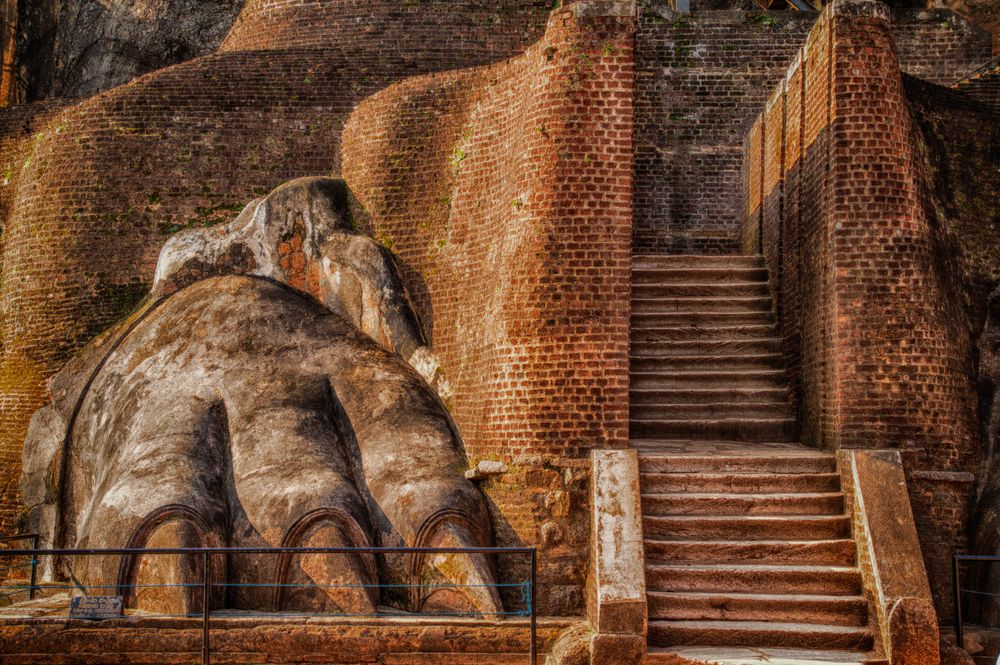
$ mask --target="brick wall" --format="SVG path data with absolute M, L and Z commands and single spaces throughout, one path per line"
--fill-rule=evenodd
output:
M 968 512 L 969 484 L 979 458 L 969 323 L 956 295 L 955 274 L 946 264 L 948 241 L 928 201 L 929 182 L 907 100 L 885 6 L 865 0 L 840 0 L 825 10 L 771 106 L 757 120 L 762 139 L 751 133 L 746 142 L 747 181 L 746 224 L 744 243 L 763 245 L 782 313 L 781 324 L 807 442 L 829 448 L 898 448 L 904 453 L 914 510 L 939 611 L 946 620 L 950 615 L 949 560 L 952 547 L 961 547 Z
M 587 551 L 587 506 L 566 502 L 561 477 L 548 469 L 583 462 L 590 447 L 627 445 L 628 336 L 631 211 L 633 17 L 590 15 L 587 2 L 555 14 L 544 39 L 523 56 L 495 66 L 416 79 L 399 84 L 363 102 L 349 120 L 344 135 L 344 174 L 358 202 L 358 219 L 403 259 L 409 288 L 455 393 L 451 407 L 472 459 L 499 458 L 520 471 L 485 487 L 497 509 L 502 542 L 540 544 L 544 608 L 579 612 Z
M 741 11 L 670 12 L 665 1 L 647 0 L 641 3 L 636 52 L 636 104 L 634 177 L 636 189 L 634 243 L 637 252 L 696 253 L 735 253 L 739 250 L 742 141 L 755 117 L 775 89 L 817 18 L 816 13 Z M 936 81 L 950 81 L 991 57 L 989 35 L 949 10 L 922 11 L 898 10 L 893 26 L 903 70 Z
M 735 253 L 738 249 L 741 141 L 751 121 L 772 92 L 773 83 L 781 77 L 816 17 L 812 13 L 720 11 L 677 13 L 667 10 L 665 2 L 642 2 L 636 45 L 635 156 L 634 160 L 635 202 L 634 243 L 636 252 L 699 253 Z
M 989 32 L 973 25 L 965 18 L 947 9 L 928 10 L 895 10 L 892 16 L 894 37 L 900 63 L 905 73 L 936 83 L 947 85 L 988 60 L 992 54 L 992 36 Z
M 0 360 L 0 533 L 15 530 L 20 451 L 30 414 L 46 400 L 45 381 L 83 344 L 129 311 L 147 292 L 158 252 L 167 237 L 185 225 L 203 225 L 230 218 L 250 199 L 264 194 L 286 179 L 339 171 L 339 136 L 346 116 L 359 100 L 409 75 L 464 67 L 517 54 L 541 35 L 547 14 L 526 1 L 521 23 L 497 22 L 493 13 L 465 14 L 446 0 L 419 3 L 422 10 L 437 17 L 433 32 L 412 33 L 406 41 L 384 41 L 374 34 L 352 32 L 341 38 L 327 31 L 325 45 L 302 49 L 294 40 L 285 49 L 265 51 L 230 50 L 164 69 L 59 111 L 35 116 L 23 107 L 0 110 L 0 224 L 3 228 L 3 256 L 0 277 L 0 336 L 4 356 Z M 344 3 L 372 25 L 393 26 L 399 3 Z M 317 26 L 327 18 L 300 2 Z

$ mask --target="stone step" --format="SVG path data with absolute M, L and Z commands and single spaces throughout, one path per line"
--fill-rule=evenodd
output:
M 871 649 L 874 643 L 873 636 L 868 628 L 840 626 L 826 626 L 798 623 L 715 621 L 651 621 L 649 625 L 649 642 L 657 646 L 678 645 L 781 647 L 863 650 Z
M 633 266 L 631 276 L 632 284 L 657 283 L 698 283 L 721 282 L 766 282 L 768 278 L 768 271 L 763 265 L 745 266 L 727 266 L 723 267 L 695 265 L 677 265 L 672 262 L 666 262 L 662 265 L 640 266 Z
M 791 540 L 832 540 L 848 538 L 852 535 L 849 518 L 844 516 L 819 515 L 815 516 L 643 516 L 644 536 L 649 539 L 686 541 L 693 540 L 729 541 L 738 540 L 764 541 Z
M 848 539 L 831 540 L 789 541 L 673 541 L 648 540 L 644 541 L 646 563 L 696 563 L 709 561 L 716 563 L 812 565 L 854 566 L 856 558 L 856 547 L 853 541 Z
M 670 281 L 660 282 L 632 283 L 631 288 L 632 299 L 683 297 L 761 297 L 769 297 L 769 285 L 766 280 L 741 282 L 733 281 L 716 281 L 700 283 L 694 282 L 678 282 Z
M 678 665 L 678 663 L 694 663 L 714 665 L 887 665 L 887 661 L 873 654 L 858 651 L 798 649 L 794 648 L 756 647 L 751 648 L 731 647 L 682 647 L 649 647 L 643 661 L 644 665 Z
M 631 331 L 631 343 L 633 347 L 638 343 L 665 341 L 704 340 L 768 340 L 776 338 L 776 331 L 774 325 L 720 325 L 718 326 L 679 326 L 635 329 Z
M 808 473 L 831 473 L 836 471 L 836 460 L 832 454 L 806 449 L 788 453 L 772 453 L 763 448 L 760 456 L 735 455 L 666 454 L 640 453 L 639 460 L 641 473 L 688 473 L 697 472 L 720 473 L 724 472 L 747 473 L 785 474 Z
M 717 370 L 677 371 L 668 373 L 654 372 L 630 372 L 630 387 L 638 390 L 675 388 L 708 389 L 722 385 L 733 386 L 744 389 L 781 388 L 785 387 L 787 382 L 784 370 L 767 369 L 769 370 Z
M 633 404 L 631 408 L 632 417 L 637 420 L 664 419 L 738 418 L 792 418 L 791 406 L 785 402 L 737 402 L 697 403 L 692 401 L 688 403 L 645 403 Z
M 798 424 L 794 418 L 747 418 L 741 417 L 725 418 L 677 419 L 644 419 L 642 411 L 631 414 L 629 424 L 630 436 L 640 438 L 653 438 L 728 439 L 750 441 L 768 440 L 766 441 L 791 442 L 798 438 Z
M 775 337 L 760 339 L 725 340 L 707 339 L 669 340 L 651 340 L 635 341 L 631 343 L 630 356 L 634 358 L 651 356 L 656 357 L 692 355 L 697 356 L 722 356 L 757 355 L 781 352 L 781 340 Z
M 778 386 L 769 386 L 760 388 L 719 387 L 705 388 L 655 388 L 643 389 L 634 387 L 630 389 L 630 404 L 634 407 L 639 405 L 658 404 L 708 404 L 727 403 L 756 404 L 767 403 L 788 405 L 786 388 Z
M 631 326 L 633 330 L 644 328 L 685 325 L 696 326 L 719 325 L 775 325 L 774 315 L 769 311 L 668 311 L 666 312 L 632 312 L 631 317 Z
M 676 311 L 690 311 L 695 310 L 703 312 L 717 311 L 724 312 L 771 312 L 772 304 L 770 296 L 717 297 L 695 296 L 687 296 L 665 297 L 661 296 L 647 297 L 640 297 L 634 292 L 631 299 L 631 313 L 663 312 Z
M 727 593 L 705 592 L 651 592 L 647 594 L 650 620 L 771 621 L 863 627 L 868 625 L 868 608 L 866 599 L 862 596 L 835 596 L 800 594 Z
M 674 255 L 652 254 L 635 254 L 632 258 L 632 269 L 638 269 L 669 266 L 676 268 L 686 267 L 711 268 L 764 268 L 764 263 L 762 255 Z
M 664 372 L 702 370 L 779 370 L 784 368 L 783 355 L 776 353 L 762 354 L 720 355 L 689 355 L 635 356 L 630 359 L 630 372 Z
M 682 591 L 744 593 L 754 593 L 813 594 L 839 596 L 855 596 L 861 593 L 861 579 L 859 570 L 854 567 L 820 566 L 708 564 L 646 564 L 647 591 Z
M 643 473 L 640 480 L 642 491 L 649 493 L 692 492 L 758 493 L 777 492 L 786 493 L 799 492 L 834 492 L 840 490 L 840 475 L 834 472 L 826 473 L 707 473 L 701 472 L 675 473 Z
M 842 493 L 750 494 L 696 493 L 642 494 L 642 514 L 650 516 L 683 515 L 706 515 L 729 516 L 750 515 L 765 516 L 788 515 L 839 515 L 844 513 L 844 497 Z

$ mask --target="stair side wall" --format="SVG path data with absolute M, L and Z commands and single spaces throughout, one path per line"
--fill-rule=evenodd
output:
M 747 195 L 744 235 L 746 252 L 754 241 L 763 248 L 775 287 L 792 384 L 798 395 L 804 442 L 827 448 L 894 448 L 902 451 L 924 555 L 938 611 L 946 621 L 952 612 L 948 583 L 950 550 L 964 545 L 963 528 L 968 518 L 970 481 L 979 456 L 969 325 L 956 297 L 954 277 L 939 258 L 945 247 L 940 229 L 925 201 L 927 187 L 886 8 L 875 1 L 838 0 L 823 13 L 802 51 L 801 63 L 787 74 L 779 99 L 759 117 L 761 139 L 751 132 L 746 143 Z M 776 163 L 784 165 L 777 179 L 765 166 Z M 779 141 L 767 140 L 770 132 L 785 134 Z

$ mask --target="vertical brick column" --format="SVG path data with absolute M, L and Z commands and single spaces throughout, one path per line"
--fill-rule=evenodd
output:
M 895 448 L 902 453 L 924 554 L 939 611 L 945 621 L 951 613 L 948 585 L 950 549 L 963 546 L 971 476 L 977 465 L 978 447 L 969 325 L 942 254 L 949 246 L 928 202 L 928 188 L 892 36 L 887 7 L 871 0 L 838 0 L 825 9 L 795 62 L 747 138 L 745 159 L 750 195 L 746 225 L 758 224 L 769 267 L 780 272 L 775 284 L 786 354 L 799 401 L 803 440 L 827 448 Z M 754 202 L 755 183 L 760 183 L 759 203 Z M 753 239 L 754 230 L 745 229 L 745 238 Z
M 542 608 L 551 614 L 580 612 L 587 559 L 589 510 L 585 491 L 589 449 L 626 446 L 628 435 L 628 364 L 632 207 L 632 137 L 634 5 L 628 2 L 576 2 L 552 14 L 545 37 L 522 56 L 492 66 L 411 79 L 363 101 L 348 121 L 343 137 L 343 174 L 358 200 L 357 220 L 403 259 L 405 277 L 453 393 L 449 403 L 473 464 L 483 459 L 503 460 L 508 472 L 482 484 L 495 505 L 499 542 L 539 544 L 541 551 Z M 519 572 L 512 561 L 504 572 L 515 578 Z
M 951 613 L 947 582 L 951 546 L 962 546 L 969 486 L 959 481 L 977 468 L 978 441 L 968 326 L 943 262 L 935 255 L 946 247 L 937 224 L 923 203 L 924 181 L 911 119 L 885 7 L 871 2 L 842 2 L 835 3 L 832 140 L 832 208 L 836 327 L 833 341 L 839 409 L 835 425 L 840 446 L 854 448 L 889 447 L 902 449 L 924 551 L 940 611 Z

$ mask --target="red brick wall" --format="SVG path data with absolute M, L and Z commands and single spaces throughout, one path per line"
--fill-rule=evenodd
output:
M 759 224 L 766 258 L 774 275 L 783 331 L 807 442 L 825 447 L 898 448 L 904 452 L 916 517 L 939 610 L 949 614 L 948 577 L 950 548 L 961 545 L 968 506 L 969 473 L 976 468 L 978 448 L 968 320 L 955 296 L 955 277 L 944 260 L 948 245 L 927 198 L 928 183 L 884 6 L 865 0 L 842 0 L 828 8 L 810 35 L 800 61 L 787 75 L 780 98 L 762 115 L 763 141 L 747 140 L 746 160 L 750 174 L 763 162 L 763 201 L 747 197 L 746 224 Z M 782 160 L 774 141 L 783 144 L 783 174 L 775 179 L 773 163 Z
M 896 47 L 903 72 L 938 84 L 947 85 L 988 60 L 992 54 L 992 35 L 987 31 L 972 24 L 965 18 L 947 9 L 929 10 L 894 10 L 892 18 Z
M 706 11 L 671 13 L 665 0 L 645 0 L 641 5 L 636 57 L 635 185 L 636 189 L 634 242 L 637 252 L 694 253 L 736 253 L 740 246 L 741 140 L 783 76 L 819 15 L 810 12 Z M 901 10 L 896 13 L 892 30 L 897 37 L 902 70 L 936 81 L 950 81 L 991 57 L 989 36 L 949 10 L 923 11 Z
M 397 253 L 408 268 L 405 275 L 455 394 L 451 408 L 473 462 L 483 458 L 502 459 L 523 473 L 485 487 L 496 506 L 504 543 L 540 543 L 544 607 L 578 612 L 586 562 L 587 506 L 560 505 L 565 487 L 547 468 L 580 462 L 590 447 L 627 445 L 628 338 L 631 216 L 633 17 L 586 16 L 588 3 L 579 3 L 554 15 L 545 38 L 523 56 L 495 66 L 406 81 L 364 101 L 351 117 L 344 132 L 344 173 L 369 230 Z
M 739 245 L 741 142 L 755 115 L 768 98 L 815 20 L 815 13 L 718 11 L 675 13 L 665 9 L 666 2 L 642 3 L 636 49 L 635 195 L 634 245 L 637 252 L 692 253 L 737 253 Z
M 201 225 L 230 218 L 251 198 L 262 195 L 286 179 L 339 171 L 339 136 L 346 116 L 359 100 L 406 76 L 479 64 L 519 53 L 542 34 L 547 15 L 530 0 L 508 5 L 520 21 L 497 22 L 494 10 L 470 13 L 446 0 L 419 3 L 420 9 L 435 17 L 434 30 L 380 38 L 380 30 L 395 24 L 399 3 L 323 3 L 353 10 L 343 21 L 364 14 L 373 31 L 347 31 L 342 37 L 326 25 L 324 47 L 302 48 L 296 39 L 282 44 L 276 35 L 296 36 L 271 21 L 270 51 L 227 51 L 155 72 L 25 125 L 23 108 L 0 109 L 0 183 L 0 218 L 4 246 L 0 279 L 0 333 L 3 355 L 0 359 L 0 533 L 15 530 L 20 451 L 31 413 L 46 400 L 45 381 L 83 344 L 129 311 L 147 292 L 158 252 L 166 237 L 186 225 Z M 301 14 L 321 26 L 328 16 L 315 14 L 316 3 L 301 3 Z M 253 22 L 245 16 L 242 30 Z

